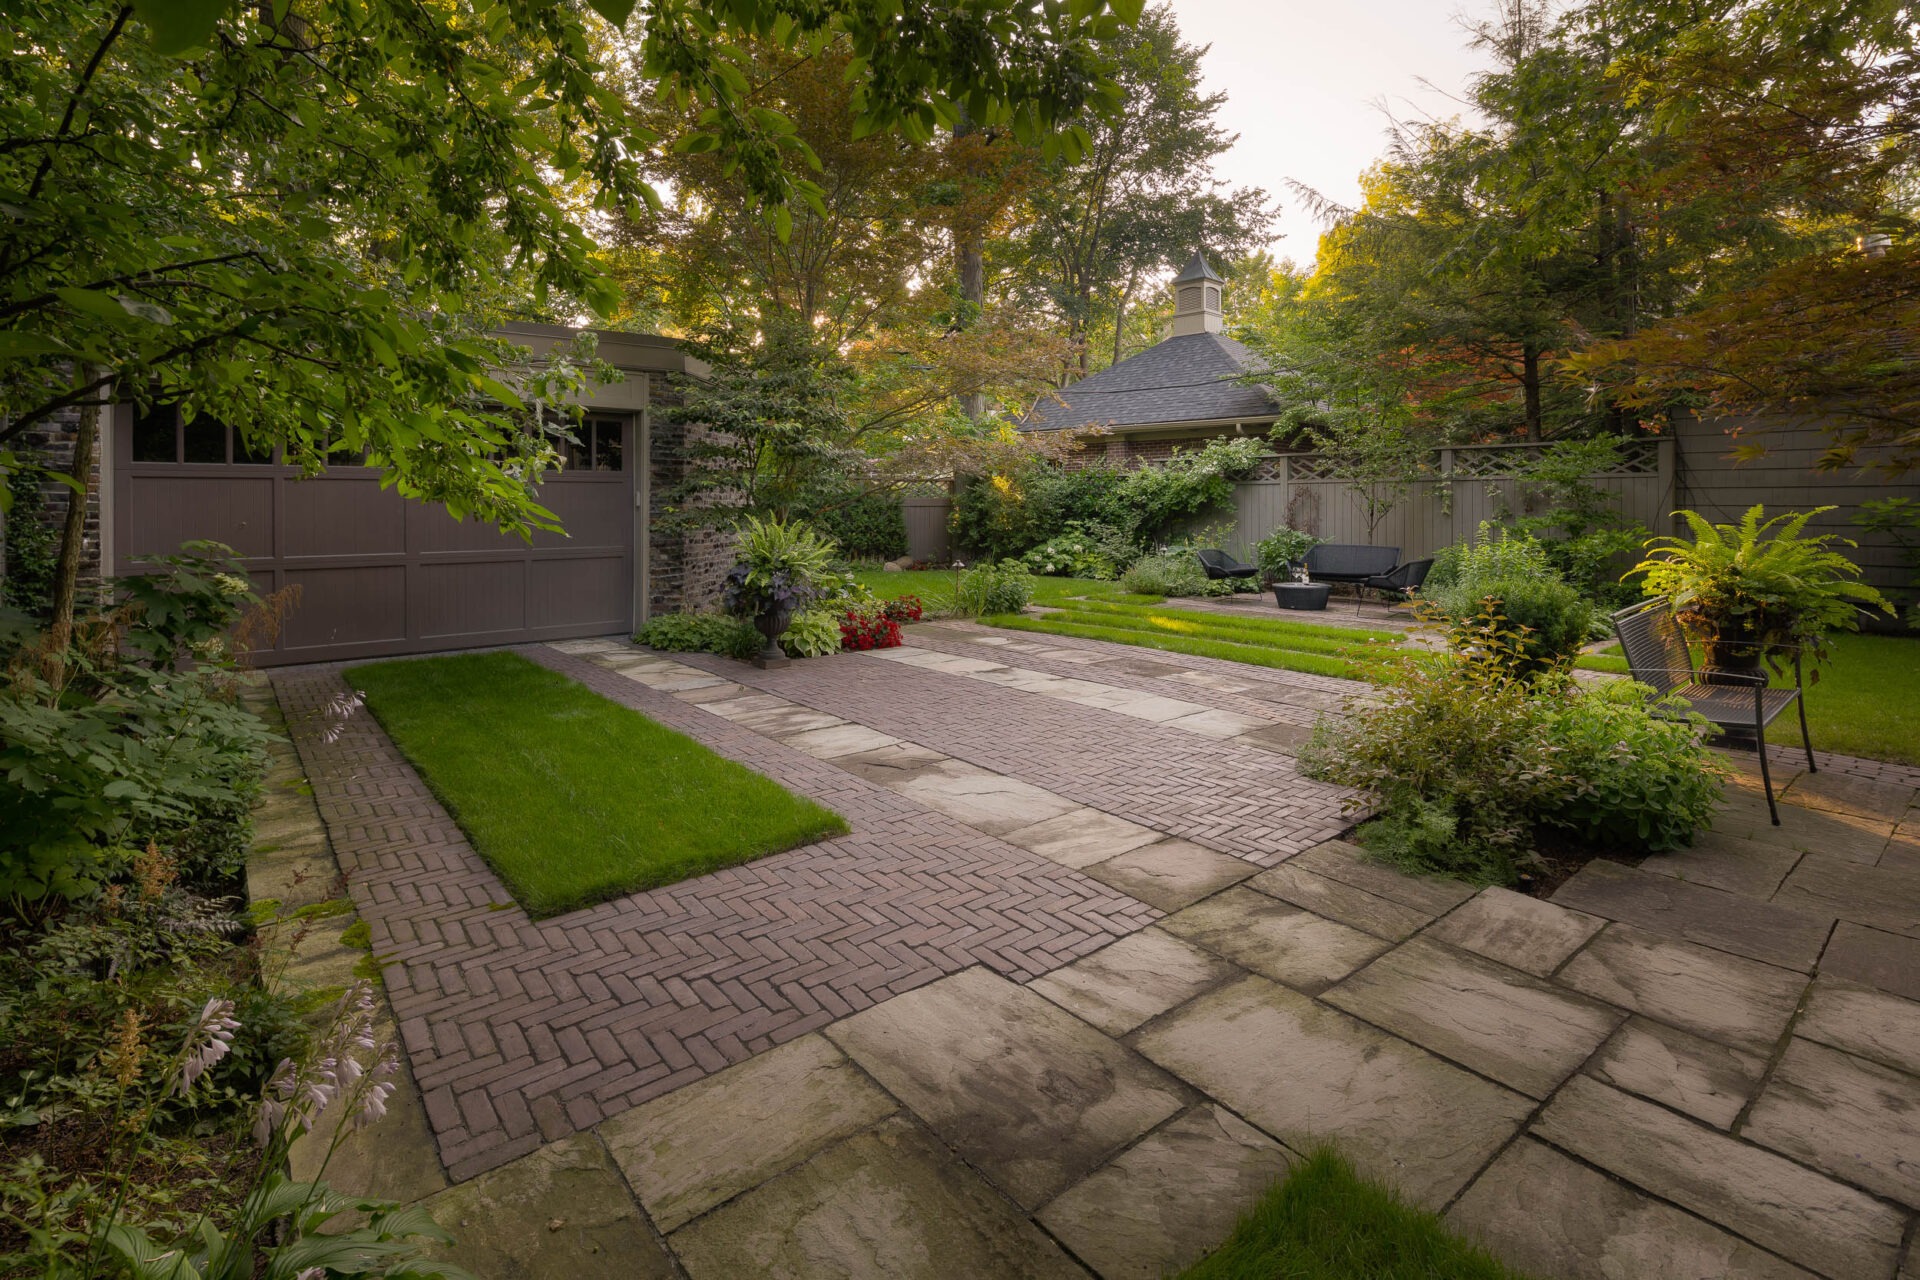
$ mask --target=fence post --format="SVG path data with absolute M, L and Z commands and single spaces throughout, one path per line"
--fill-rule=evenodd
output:
M 1443 447 L 1439 452 L 1439 490 L 1445 502 L 1447 523 L 1448 543 L 1458 542 L 1457 513 L 1453 477 L 1455 455 L 1452 447 Z
M 1674 529 L 1672 513 L 1681 505 L 1676 489 L 1678 439 L 1670 435 L 1656 440 L 1657 473 L 1658 477 L 1661 529 L 1662 533 L 1672 533 Z

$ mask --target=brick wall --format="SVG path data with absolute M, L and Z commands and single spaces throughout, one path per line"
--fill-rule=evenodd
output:
M 1111 435 L 1089 441 L 1085 447 L 1063 459 L 1062 464 L 1066 469 L 1075 470 L 1096 465 L 1107 465 L 1128 468 L 1164 463 L 1177 449 L 1190 452 L 1201 447 L 1209 440 L 1231 434 L 1217 429 L 1208 429 L 1178 438 L 1141 439 L 1122 435 Z
M 725 577 L 734 562 L 735 535 L 728 529 L 671 519 L 672 493 L 687 476 L 686 446 L 705 428 L 669 422 L 659 412 L 652 417 L 648 526 L 649 548 L 649 613 L 703 610 L 716 606 Z M 680 404 L 680 394 L 670 378 L 656 374 L 651 388 L 651 402 L 656 409 Z
M 27 431 L 14 443 L 15 450 L 55 471 L 70 472 L 81 413 L 76 409 L 62 412 L 43 424 Z M 97 595 L 102 582 L 102 557 L 100 507 L 103 441 L 104 432 L 97 434 L 90 476 L 79 577 L 82 604 Z M 71 490 L 57 481 L 44 478 L 39 487 L 41 521 L 59 538 L 64 528 Z M 0 524 L 0 554 L 4 554 L 4 526 Z

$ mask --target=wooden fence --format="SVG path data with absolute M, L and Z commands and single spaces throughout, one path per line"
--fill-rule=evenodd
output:
M 909 496 L 903 500 L 903 514 L 907 530 L 908 556 L 917 561 L 944 563 L 952 558 L 952 547 L 949 523 L 951 504 L 948 496 Z

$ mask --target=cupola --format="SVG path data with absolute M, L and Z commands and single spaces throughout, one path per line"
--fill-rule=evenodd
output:
M 1221 301 L 1222 277 L 1209 265 L 1200 251 L 1196 250 L 1190 262 L 1174 281 L 1176 307 L 1171 330 L 1171 336 L 1224 332 L 1224 324 Z

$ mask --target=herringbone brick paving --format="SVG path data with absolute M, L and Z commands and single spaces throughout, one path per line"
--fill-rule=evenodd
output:
M 538 923 L 525 916 L 332 666 L 282 670 L 273 680 L 360 913 L 367 920 L 444 1165 L 460 1180 L 886 998 L 977 963 L 1021 981 L 1048 972 L 1158 918 L 1159 912 L 1086 877 L 974 830 L 887 790 L 570 655 L 534 646 L 525 655 L 691 736 L 837 811 L 853 830 L 844 837 Z
M 1350 791 L 1301 777 L 1290 757 L 1248 745 L 1203 738 L 1184 730 L 943 672 L 857 655 L 839 655 L 765 672 L 706 655 L 676 655 L 676 660 L 734 679 L 742 684 L 928 747 L 1130 821 L 1268 866 L 1341 833 L 1354 819 L 1347 806 Z M 1076 669 L 1079 678 L 1107 681 L 1104 667 Z M 1024 668 L 1032 655 L 1022 653 L 1005 659 Z

